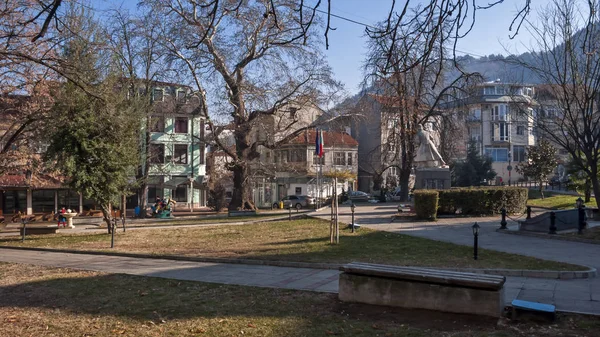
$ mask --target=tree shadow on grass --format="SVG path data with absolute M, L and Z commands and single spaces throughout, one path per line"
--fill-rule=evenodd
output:
M 244 327 L 258 317 L 273 318 L 272 325 L 280 324 L 282 335 L 293 336 L 315 336 L 326 335 L 328 331 L 347 331 L 344 335 L 371 336 L 388 331 L 395 335 L 406 335 L 393 333 L 414 329 L 410 336 L 431 336 L 431 330 L 450 331 L 463 331 L 468 324 L 470 330 L 494 330 L 495 319 L 491 319 L 466 315 L 446 314 L 420 310 L 412 310 L 339 302 L 336 295 L 286 290 L 212 284 L 208 283 L 172 280 L 150 277 L 131 276 L 118 274 L 71 277 L 67 273 L 59 277 L 4 286 L 0 287 L 0 307 L 37 308 L 62 311 L 61 316 L 67 313 L 78 315 L 83 314 L 104 317 L 120 317 L 141 323 L 151 321 L 159 324 L 166 321 L 191 319 L 196 320 L 221 319 L 231 321 L 240 319 Z

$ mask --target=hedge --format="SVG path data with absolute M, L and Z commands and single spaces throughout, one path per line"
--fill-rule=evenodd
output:
M 528 189 L 519 187 L 485 187 L 481 188 L 454 188 L 446 190 L 439 190 L 439 205 L 438 214 L 456 214 L 459 209 L 462 215 L 485 215 L 500 214 L 502 207 L 506 209 L 507 213 L 512 214 L 516 214 L 521 213 L 525 210 L 528 197 Z
M 418 190 L 414 192 L 414 199 L 416 215 L 418 219 L 435 220 L 437 215 L 438 203 L 438 191 L 432 190 Z

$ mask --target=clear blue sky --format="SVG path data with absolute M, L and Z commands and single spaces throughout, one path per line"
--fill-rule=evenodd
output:
M 508 47 L 511 52 L 522 52 L 527 51 L 523 44 L 527 44 L 529 40 L 528 33 L 524 28 L 514 40 L 509 40 L 509 26 L 517 11 L 517 6 L 524 4 L 526 0 L 515 0 L 501 3 L 490 9 L 477 11 L 475 26 L 468 36 L 461 40 L 458 45 L 459 55 L 468 53 L 475 57 L 484 55 L 497 54 L 508 54 L 504 47 Z M 362 66 L 366 52 L 366 38 L 364 34 L 364 26 L 332 17 L 331 26 L 337 29 L 329 32 L 329 50 L 325 51 L 337 79 L 345 84 L 346 90 L 351 94 L 357 93 L 363 77 Z M 392 0 L 332 0 L 332 6 L 331 10 L 333 14 L 366 24 L 374 24 L 387 18 Z M 94 7 L 104 9 L 121 5 L 131 9 L 135 9 L 137 0 L 91 0 Z M 477 4 L 484 5 L 494 1 L 482 0 L 476 0 Z M 541 0 L 535 4 L 537 9 L 549 0 Z M 404 5 L 404 0 L 396 0 L 397 8 Z M 534 8 L 529 18 L 535 21 L 536 11 Z M 321 10 L 326 10 L 326 0 L 322 0 Z M 316 4 L 316 0 L 305 1 L 308 5 L 312 1 Z

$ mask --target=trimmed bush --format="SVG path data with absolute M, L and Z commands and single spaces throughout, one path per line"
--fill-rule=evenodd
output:
M 454 188 L 446 190 L 439 190 L 439 214 L 456 214 L 458 209 L 462 215 L 487 215 L 500 214 L 502 208 L 505 208 L 509 214 L 516 214 L 521 213 L 525 210 L 528 197 L 528 189 L 517 187 L 483 187 L 481 188 Z
M 435 220 L 437 216 L 438 201 L 439 196 L 438 191 L 432 190 L 416 190 L 414 193 L 414 199 L 416 215 L 418 219 Z

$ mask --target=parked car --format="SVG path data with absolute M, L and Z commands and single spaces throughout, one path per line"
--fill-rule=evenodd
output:
M 348 199 L 354 201 L 367 201 L 373 197 L 369 194 L 361 191 L 352 191 L 348 193 Z
M 315 203 L 315 199 L 312 197 L 304 195 L 290 195 L 285 197 L 281 200 L 283 203 L 284 208 L 293 207 L 297 209 L 305 208 L 313 206 Z M 274 203 L 274 209 L 279 207 L 278 203 Z

